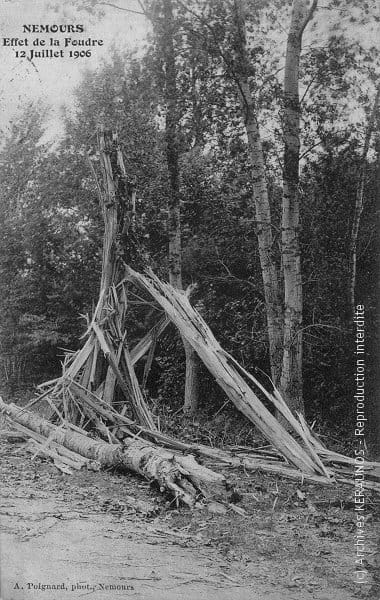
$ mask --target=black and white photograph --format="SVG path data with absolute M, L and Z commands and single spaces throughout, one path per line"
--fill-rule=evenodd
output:
M 380 4 L 375 0 L 0 0 L 0 600 L 380 600 Z

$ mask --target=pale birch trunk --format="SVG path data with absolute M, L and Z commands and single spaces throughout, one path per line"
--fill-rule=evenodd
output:
M 285 66 L 283 128 L 284 142 L 283 191 L 282 218 L 282 256 L 284 287 L 284 321 L 283 358 L 280 385 L 280 390 L 291 410 L 304 412 L 302 370 L 302 310 L 303 306 L 302 293 L 301 259 L 299 239 L 300 216 L 299 181 L 300 130 L 299 73 L 299 67 L 303 32 L 316 7 L 316 0 L 309 6 L 307 0 L 293 0 L 290 25 L 287 42 Z
M 251 178 L 253 190 L 253 200 L 255 208 L 256 226 L 260 262 L 264 288 L 268 333 L 271 373 L 274 384 L 279 386 L 282 358 L 282 342 L 283 318 L 278 268 L 275 260 L 274 253 L 271 215 L 262 146 L 257 116 L 256 108 L 250 91 L 248 75 L 249 71 L 249 61 L 247 51 L 244 6 L 243 0 L 234 0 L 236 27 L 236 77 L 244 120 L 247 137 L 251 171 Z

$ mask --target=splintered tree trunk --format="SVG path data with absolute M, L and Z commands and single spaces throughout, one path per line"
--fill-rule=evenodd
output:
M 126 236 L 133 217 L 134 192 L 126 171 L 122 154 L 116 133 L 106 132 L 102 126 L 98 133 L 99 152 L 103 178 L 103 185 L 98 185 L 99 201 L 102 209 L 105 227 L 103 245 L 102 273 L 99 298 L 93 315 L 85 334 L 88 338 L 84 346 L 65 366 L 61 379 L 56 388 L 65 398 L 67 384 L 74 381 L 80 384 L 84 390 L 94 391 L 111 405 L 115 397 L 116 384 L 125 397 L 125 410 L 129 404 L 141 424 L 152 429 L 156 428 L 153 418 L 146 403 L 136 377 L 127 344 L 127 333 L 125 327 L 125 321 L 127 310 L 127 294 L 124 288 L 119 288 L 120 278 L 121 258 L 127 258 L 128 248 Z M 78 407 L 74 396 L 69 389 L 69 407 L 78 413 Z M 67 402 L 63 402 L 65 417 L 67 419 Z
M 299 65 L 302 41 L 302 34 L 316 7 L 316 1 L 308 8 L 306 0 L 294 0 L 292 5 L 291 20 L 287 43 L 284 84 L 284 152 L 283 184 L 282 227 L 282 256 L 284 279 L 284 298 L 285 304 L 283 350 L 283 358 L 280 385 L 280 390 L 288 405 L 292 410 L 304 412 L 304 406 L 302 392 L 302 295 L 301 262 L 299 239 L 299 164 L 300 138 Z
M 168 284 L 163 283 L 151 272 L 144 276 L 126 267 L 126 278 L 146 290 L 161 306 L 169 317 L 178 328 L 182 336 L 188 340 L 196 351 L 205 365 L 214 376 L 217 382 L 232 401 L 258 428 L 269 442 L 276 446 L 291 463 L 309 472 L 315 470 L 315 452 L 307 440 L 293 415 L 277 392 L 273 394 L 268 392 L 255 378 L 246 371 L 227 353 L 220 346 L 202 317 L 191 306 L 186 296 Z M 254 383 L 255 388 L 265 395 L 267 399 L 280 409 L 287 421 L 306 442 L 308 455 L 301 449 L 299 445 L 281 425 L 259 399 L 257 393 L 248 385 L 247 380 Z M 323 470 L 323 465 L 318 464 L 317 471 Z M 314 457 L 310 463 L 311 454 Z
M 192 455 L 183 456 L 138 438 L 127 438 L 123 444 L 111 444 L 91 438 L 79 432 L 56 426 L 37 415 L 13 404 L 6 404 L 0 397 L 0 412 L 6 415 L 13 423 L 18 424 L 45 438 L 44 446 L 47 448 L 50 442 L 61 445 L 66 449 L 76 454 L 98 463 L 103 467 L 123 467 L 141 475 L 147 479 L 156 481 L 162 491 L 166 490 L 187 505 L 192 506 L 200 495 L 207 498 L 227 499 L 226 492 L 226 480 L 223 476 L 197 463 Z
M 172 286 L 182 290 L 181 232 L 180 200 L 179 179 L 180 174 L 179 159 L 178 134 L 179 109 L 177 100 L 176 71 L 174 41 L 174 28 L 172 0 L 164 0 L 163 5 L 164 24 L 163 39 L 163 51 L 165 66 L 166 129 L 166 154 L 170 186 L 170 195 L 168 204 L 169 214 L 169 278 Z M 185 413 L 195 413 L 198 405 L 198 366 L 196 354 L 191 346 L 184 340 L 184 345 L 186 362 L 185 395 L 183 408 Z
M 241 105 L 246 129 L 251 170 L 251 176 L 253 191 L 253 198 L 255 209 L 256 225 L 260 262 L 264 288 L 267 321 L 271 371 L 272 379 L 275 385 L 279 386 L 282 358 L 282 332 L 283 318 L 278 269 L 274 255 L 271 215 L 262 146 L 255 105 L 251 93 L 249 85 L 249 62 L 246 43 L 245 8 L 243 0 L 235 0 L 234 4 L 235 8 L 234 12 L 236 24 L 236 72 Z

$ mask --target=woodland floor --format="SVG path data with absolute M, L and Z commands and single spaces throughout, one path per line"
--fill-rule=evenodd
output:
M 369 573 L 368 583 L 360 586 L 354 582 L 355 557 L 354 552 L 355 517 L 350 487 L 324 488 L 312 485 L 302 485 L 265 475 L 231 471 L 225 473 L 236 485 L 247 517 L 232 512 L 217 514 L 204 510 L 177 509 L 147 482 L 129 474 L 83 471 L 70 475 L 61 474 L 49 459 L 37 457 L 32 462 L 23 442 L 10 442 L 3 439 L 0 444 L 2 468 L 1 497 L 1 558 L 2 600 L 30 600 L 44 598 L 51 600 L 86 598 L 97 600 L 132 597 L 145 600 L 249 600 L 350 600 L 356 598 L 379 598 L 379 555 L 369 551 L 366 566 Z M 373 550 L 376 542 L 379 504 L 373 498 L 367 509 L 366 545 Z M 126 495 L 157 505 L 157 514 L 150 517 L 140 515 L 122 502 Z M 29 584 L 65 584 L 66 589 L 59 591 L 27 589 Z M 126 590 L 102 590 L 100 585 L 131 586 Z

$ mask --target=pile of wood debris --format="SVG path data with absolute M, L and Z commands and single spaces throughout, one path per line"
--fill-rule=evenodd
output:
M 179 501 L 191 506 L 202 499 L 228 500 L 228 484 L 223 475 L 203 466 L 197 459 L 211 459 L 214 467 L 226 465 L 252 470 L 266 471 L 287 477 L 330 485 L 337 481 L 354 485 L 354 459 L 328 450 L 307 425 L 302 415 L 294 416 L 276 389 L 268 390 L 220 346 L 202 317 L 191 305 L 187 294 L 161 281 L 150 271 L 140 274 L 126 264 L 120 245 L 132 224 L 135 192 L 127 176 L 120 147 L 116 136 L 100 130 L 98 135 L 99 153 L 104 181 L 96 183 L 105 224 L 101 285 L 98 302 L 84 337 L 85 341 L 80 351 L 66 354 L 61 377 L 40 385 L 41 392 L 25 409 L 0 401 L 0 411 L 8 417 L 14 428 L 31 439 L 36 453 L 51 456 L 58 468 L 69 473 L 73 469 L 121 466 L 156 481 L 162 491 L 167 490 Z M 254 451 L 233 452 L 201 445 L 185 443 L 160 431 L 147 404 L 135 371 L 135 364 L 147 353 L 143 378 L 144 382 L 152 362 L 156 341 L 169 322 L 174 323 L 181 335 L 194 349 L 231 401 L 262 433 L 271 446 L 267 453 Z M 141 340 L 134 348 L 130 350 L 127 338 L 126 319 L 130 285 L 142 289 L 166 314 Z M 366 461 L 362 466 L 364 474 L 363 487 L 380 492 L 380 464 Z M 49 419 L 44 419 L 30 408 L 43 403 L 48 405 Z M 281 424 L 260 400 L 263 396 L 281 417 Z M 122 406 L 115 402 L 116 392 L 124 397 Z

